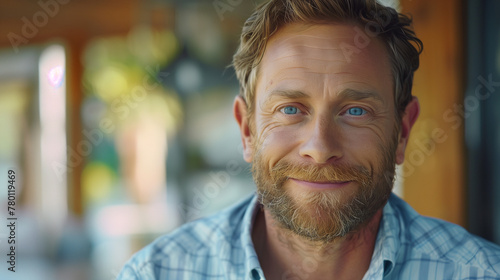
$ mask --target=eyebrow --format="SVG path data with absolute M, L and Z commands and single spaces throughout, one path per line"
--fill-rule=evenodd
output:
M 339 97 L 343 99 L 358 100 L 369 99 L 373 99 L 381 103 L 385 103 L 381 96 L 377 93 L 373 91 L 360 91 L 347 88 L 343 90 L 339 93 Z
M 339 99 L 358 100 L 368 99 L 372 99 L 379 102 L 383 104 L 384 101 L 379 94 L 373 91 L 361 91 L 348 88 L 341 91 L 338 95 Z M 268 95 L 263 104 L 267 104 L 269 102 L 274 98 L 279 97 L 293 99 L 310 98 L 310 95 L 302 91 L 298 90 L 274 90 Z
M 280 97 L 284 98 L 293 99 L 308 98 L 311 96 L 299 90 L 273 90 L 266 98 L 263 103 L 264 104 L 268 103 L 269 102 L 274 98 Z

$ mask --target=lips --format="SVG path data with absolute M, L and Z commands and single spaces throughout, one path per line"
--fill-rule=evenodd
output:
M 315 189 L 337 189 L 345 187 L 351 183 L 353 181 L 344 181 L 324 182 L 315 182 L 307 181 L 291 178 L 290 179 L 290 180 L 297 184 L 308 188 Z

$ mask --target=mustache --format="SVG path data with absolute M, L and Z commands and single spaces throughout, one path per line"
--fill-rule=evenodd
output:
M 339 164 L 318 165 L 312 164 L 295 164 L 283 159 L 274 164 L 269 173 L 272 181 L 279 184 L 291 178 L 304 181 L 317 182 L 329 182 L 352 181 L 356 181 L 363 185 L 368 184 L 372 179 L 372 174 L 366 167 L 362 166 L 346 164 L 345 163 Z

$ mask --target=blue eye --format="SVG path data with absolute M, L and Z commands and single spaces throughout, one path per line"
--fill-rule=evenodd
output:
M 285 114 L 289 115 L 293 115 L 301 112 L 297 107 L 291 106 L 287 106 L 283 108 L 280 111 Z
M 362 109 L 364 108 L 356 107 L 355 107 L 348 109 L 348 112 L 350 115 L 359 116 L 366 114 L 366 110 Z

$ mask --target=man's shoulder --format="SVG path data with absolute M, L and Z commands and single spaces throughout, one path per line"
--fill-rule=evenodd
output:
M 500 275 L 500 246 L 470 233 L 461 226 L 442 220 L 420 215 L 417 213 L 405 202 L 398 198 L 394 199 L 391 198 L 392 205 L 396 210 L 399 220 L 401 228 L 401 246 L 406 248 L 406 257 L 424 260 L 433 260 L 445 263 L 453 263 L 457 268 L 464 267 L 467 269 L 475 269 L 493 272 Z
M 202 264 L 207 265 L 209 261 L 217 261 L 219 255 L 223 246 L 231 246 L 238 243 L 241 236 L 241 231 L 243 218 L 253 198 L 253 196 L 242 201 L 215 214 L 189 222 L 185 224 L 173 231 L 158 238 L 135 254 L 128 262 L 123 269 L 122 274 L 153 275 L 158 275 L 158 271 L 171 271 L 179 269 L 186 270 L 193 266 L 191 272 L 195 273 L 197 268 L 194 266 Z

